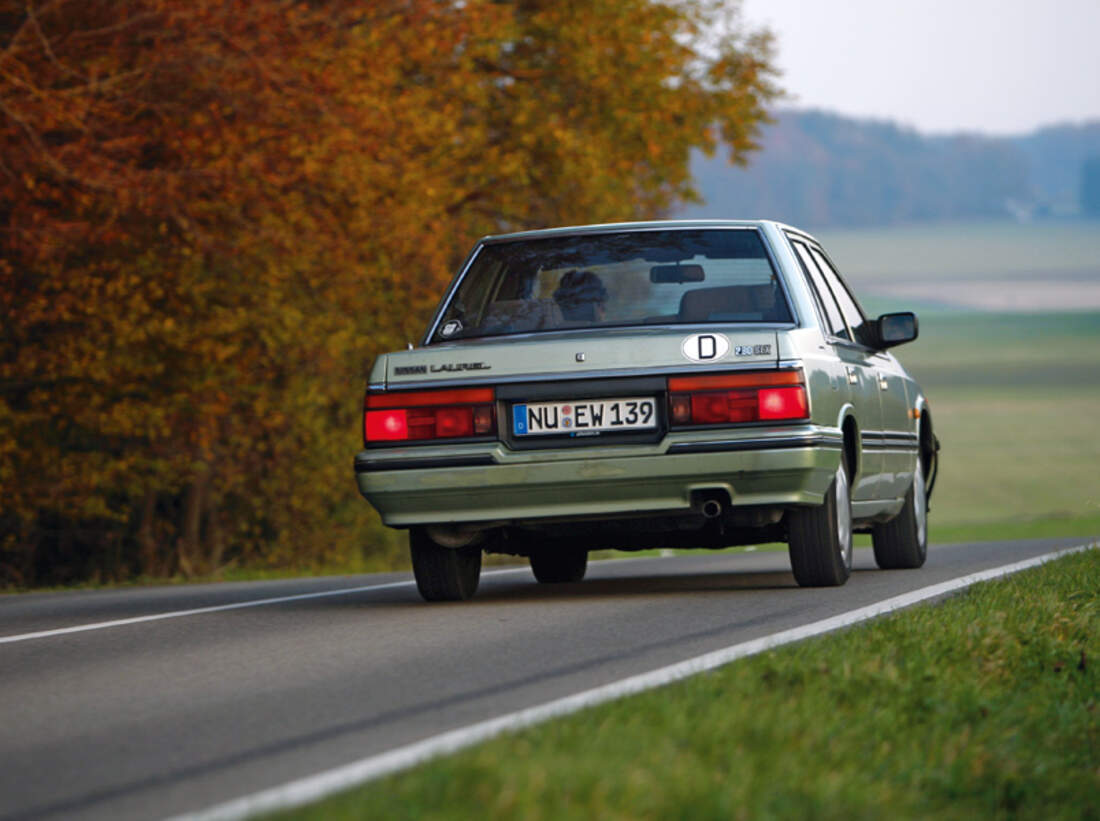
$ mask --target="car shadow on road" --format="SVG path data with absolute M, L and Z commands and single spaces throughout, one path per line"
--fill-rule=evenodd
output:
M 798 586 L 790 572 L 762 571 L 714 572 L 657 574 L 649 573 L 625 577 L 595 578 L 573 583 L 539 584 L 530 576 L 490 582 L 479 589 L 475 601 L 485 601 L 619 597 L 710 593 L 728 593 L 732 591 L 758 591 L 786 589 Z
M 500 574 L 501 568 L 488 568 L 475 595 L 468 601 L 426 603 L 418 593 L 414 583 L 378 592 L 368 591 L 344 598 L 289 603 L 280 606 L 289 609 L 309 610 L 352 607 L 357 608 L 392 607 L 473 607 L 479 604 L 533 601 L 587 601 L 604 598 L 628 599 L 633 597 L 746 593 L 782 590 L 811 592 L 820 588 L 800 588 L 789 570 L 721 570 L 692 572 L 674 571 L 659 573 L 648 568 L 633 575 L 607 577 L 593 576 L 579 582 L 542 584 L 536 581 L 529 569 L 519 566 Z M 853 578 L 875 568 L 853 567 Z
M 494 604 L 542 601 L 590 601 L 596 599 L 628 599 L 637 597 L 742 593 L 799 589 L 790 572 L 763 571 L 671 573 L 667 574 L 648 573 L 625 577 L 587 579 L 576 583 L 539 584 L 530 573 L 519 572 L 501 577 L 484 578 L 472 599 L 460 602 L 424 602 L 414 585 L 377 592 L 365 591 L 361 594 L 331 599 L 298 601 L 280 605 L 285 610 L 326 610 L 350 608 L 363 609 L 403 607 L 475 607 L 479 604 Z

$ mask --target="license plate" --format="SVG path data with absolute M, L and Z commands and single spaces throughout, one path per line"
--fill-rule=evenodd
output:
M 513 433 L 517 436 L 559 434 L 578 434 L 628 430 L 651 429 L 657 427 L 656 402 L 651 396 L 613 399 L 539 403 L 525 403 L 513 405 Z

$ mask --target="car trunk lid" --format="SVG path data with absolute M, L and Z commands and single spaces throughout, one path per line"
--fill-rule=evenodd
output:
M 602 329 L 598 332 L 537 334 L 432 346 L 389 354 L 380 358 L 370 379 L 373 385 L 383 384 L 389 389 L 411 388 L 427 383 L 479 384 L 562 379 L 576 379 L 718 370 L 740 367 L 778 366 L 776 330 L 769 328 L 733 328 L 711 329 L 688 326 L 676 329 Z

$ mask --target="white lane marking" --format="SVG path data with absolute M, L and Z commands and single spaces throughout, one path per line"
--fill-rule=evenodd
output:
M 1019 572 L 1067 555 L 1099 547 L 1100 542 L 1056 551 L 1015 563 L 971 574 L 894 597 L 823 620 L 731 646 L 674 664 L 575 694 L 437 735 L 310 776 L 199 811 L 173 817 L 170 821 L 231 821 L 303 805 L 364 783 L 464 749 L 504 733 L 514 731 L 626 696 L 665 685 L 774 648 L 830 632 L 986 581 Z
M 294 601 L 336 596 L 416 585 L 414 580 L 403 581 L 317 592 L 262 599 L 176 611 L 172 611 L 114 620 L 6 636 L 0 636 L 0 644 L 12 643 L 102 629 L 237 609 L 270 605 Z M 522 567 L 482 572 L 482 577 L 498 575 L 523 571 L 529 572 L 528 568 Z

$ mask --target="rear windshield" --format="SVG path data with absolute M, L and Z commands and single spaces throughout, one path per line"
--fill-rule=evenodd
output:
M 758 232 L 750 229 L 669 230 L 578 235 L 488 244 L 479 251 L 435 328 L 433 341 L 581 328 L 666 324 L 789 322 L 792 316 Z

